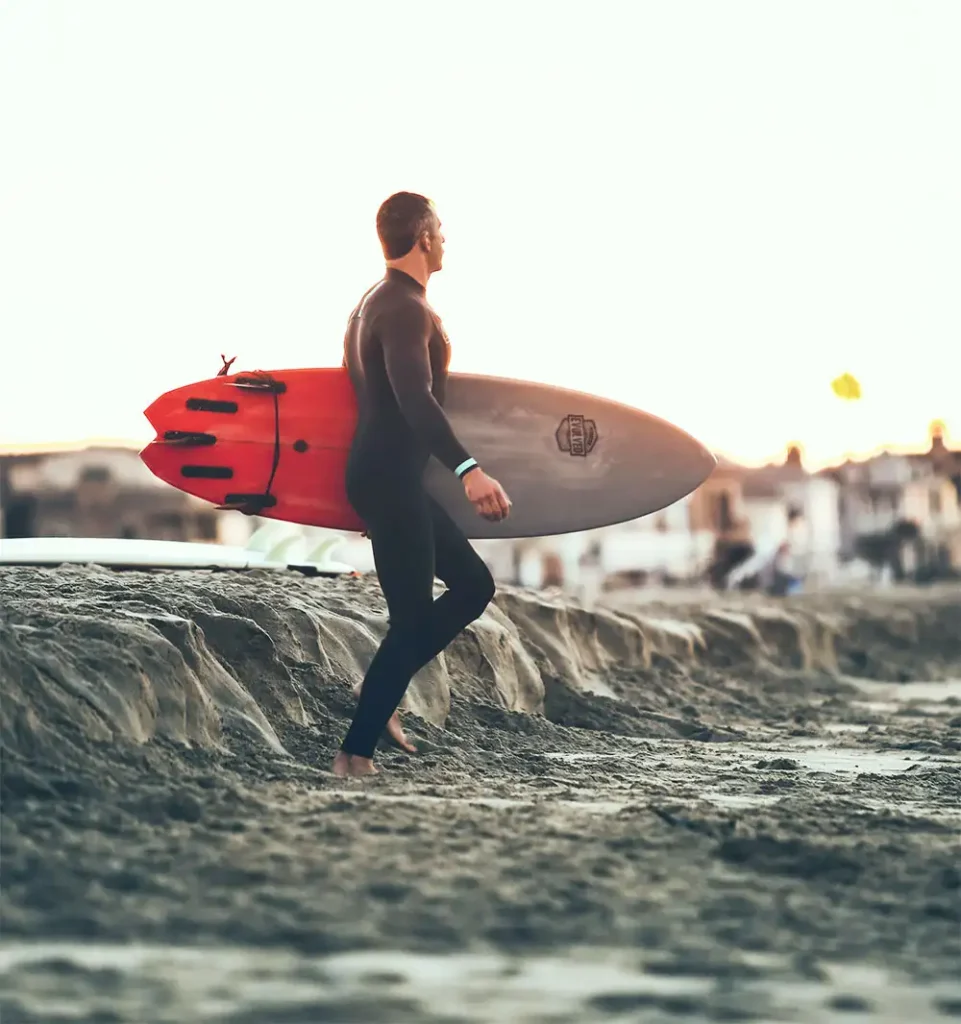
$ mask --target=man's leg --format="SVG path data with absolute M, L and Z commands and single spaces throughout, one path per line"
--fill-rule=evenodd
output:
M 434 572 L 448 587 L 448 591 L 432 603 L 429 625 L 425 631 L 425 649 L 418 658 L 418 664 L 425 664 L 446 648 L 453 639 L 472 621 L 482 613 L 493 596 L 495 588 L 493 579 L 487 567 L 461 531 L 440 506 L 430 499 L 434 544 Z M 397 747 L 409 753 L 416 753 L 416 747 L 407 739 L 396 708 L 385 726 L 386 733 Z
M 382 711 L 393 702 L 393 679 L 403 675 L 409 658 L 404 651 L 418 631 L 426 627 L 433 598 L 434 559 L 432 522 L 425 494 L 418 488 L 376 504 L 377 514 L 366 516 L 378 579 L 388 607 L 389 627 L 364 677 L 354 718 L 334 765 L 335 772 L 342 768 L 345 757 L 370 759 L 384 725 L 378 723 L 383 716 L 385 723 L 392 718 L 399 697 L 384 717 Z M 361 761 L 360 774 L 368 767 Z
M 428 515 L 428 531 L 419 524 L 418 541 L 429 531 L 432 541 L 429 561 L 420 548 L 406 552 L 399 550 L 395 532 L 389 532 L 383 544 L 378 545 L 376 528 L 372 533 L 376 559 L 381 546 L 378 574 L 382 564 L 387 572 L 381 578 L 391 617 L 391 626 L 366 675 L 354 721 L 340 749 L 354 757 L 371 758 L 378 738 L 399 704 L 414 674 L 445 648 L 472 621 L 482 613 L 493 596 L 495 587 L 489 571 L 457 526 L 443 510 L 425 495 L 425 511 Z M 446 592 L 435 601 L 430 602 L 435 563 L 437 575 L 449 586 Z M 424 565 L 429 564 L 428 606 L 423 605 Z M 417 584 L 414 590 L 400 570 L 405 566 Z
M 434 500 L 430 499 L 431 515 L 433 527 L 435 559 L 435 573 L 449 588 L 435 603 L 434 608 L 440 613 L 441 629 L 437 637 L 438 642 L 443 641 L 442 650 L 469 624 L 480 616 L 494 597 L 495 585 L 488 567 L 450 516 Z M 441 613 L 441 602 L 445 602 Z
M 429 620 L 418 632 L 418 638 L 423 640 L 423 647 L 414 653 L 410 676 L 444 650 L 467 625 L 481 615 L 494 595 L 494 581 L 486 565 L 447 514 L 431 500 L 434 543 L 434 573 L 447 584 L 447 591 L 431 604 Z M 401 724 L 397 708 L 404 697 L 402 693 L 385 727 L 386 733 L 397 746 L 410 753 L 416 753 L 416 748 L 408 739 Z

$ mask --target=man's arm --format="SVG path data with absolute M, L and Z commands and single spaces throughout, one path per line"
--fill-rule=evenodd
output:
M 432 377 L 429 352 L 429 342 L 433 329 L 433 323 L 427 310 L 418 304 L 406 303 L 400 307 L 386 312 L 379 317 L 376 329 L 383 348 L 387 373 L 401 412 L 418 438 L 439 461 L 460 478 L 477 464 L 457 439 L 446 415 L 432 393 Z

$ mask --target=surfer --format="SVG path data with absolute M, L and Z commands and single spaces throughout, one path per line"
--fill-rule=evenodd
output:
M 425 491 L 421 477 L 431 454 L 463 482 L 465 493 L 479 514 L 495 522 L 509 515 L 510 502 L 500 483 L 488 476 L 456 438 L 443 408 L 450 353 L 446 331 L 425 298 L 429 276 L 442 268 L 445 239 L 433 204 L 421 195 L 399 191 L 383 202 L 375 223 L 386 261 L 386 276 L 366 292 L 350 316 L 345 338 L 344 358 L 358 401 L 358 422 L 346 468 L 346 494 L 370 536 L 376 571 L 388 608 L 389 628 L 365 675 L 353 720 L 333 763 L 337 775 L 374 775 L 373 753 L 384 728 L 400 748 L 415 752 L 400 726 L 397 709 L 414 674 L 438 654 L 489 605 L 496 589 L 490 571 L 452 519 Z M 448 586 L 437 600 L 432 599 L 435 574 Z
M 776 520 L 765 535 L 760 538 L 757 548 L 751 556 L 736 566 L 728 573 L 725 583 L 726 589 L 738 589 L 753 580 L 759 588 L 772 596 L 783 596 L 800 592 L 804 583 L 794 564 L 797 560 L 798 536 L 804 525 L 803 510 L 793 506 L 788 509 L 784 520 Z

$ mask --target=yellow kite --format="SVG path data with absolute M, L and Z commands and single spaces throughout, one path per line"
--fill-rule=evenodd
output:
M 861 386 L 857 379 L 849 373 L 845 373 L 831 381 L 831 387 L 836 396 L 847 401 L 853 401 L 861 398 Z

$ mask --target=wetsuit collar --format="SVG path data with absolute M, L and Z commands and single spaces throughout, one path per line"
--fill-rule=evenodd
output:
M 386 271 L 386 280 L 392 282 L 401 284 L 413 291 L 421 295 L 426 295 L 426 289 L 417 281 L 405 272 L 395 268 L 389 267 Z

